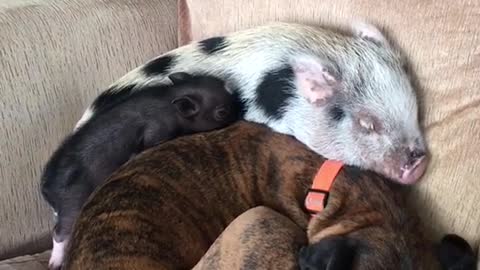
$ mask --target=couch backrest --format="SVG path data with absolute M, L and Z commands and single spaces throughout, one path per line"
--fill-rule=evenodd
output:
M 51 243 L 49 234 L 52 227 L 52 212 L 41 198 L 39 191 L 39 178 L 42 167 L 65 135 L 71 131 L 85 109 L 93 100 L 95 96 L 128 71 L 151 58 L 177 46 L 177 8 L 175 0 L 43 0 L 15 1 L 2 1 L 0 8 L 0 202 L 0 258 L 38 251 Z

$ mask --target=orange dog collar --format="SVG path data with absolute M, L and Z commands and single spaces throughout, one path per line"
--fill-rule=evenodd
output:
M 312 216 L 317 213 L 322 211 L 325 207 L 327 203 L 329 193 L 332 186 L 334 182 L 336 177 L 343 166 L 343 162 L 331 160 L 326 160 L 321 166 L 318 171 L 314 178 L 312 185 L 307 194 L 305 201 L 305 206 L 308 211 L 312 213 Z

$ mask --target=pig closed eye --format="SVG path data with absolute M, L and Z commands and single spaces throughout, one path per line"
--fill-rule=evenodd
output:
M 368 121 L 364 119 L 359 119 L 359 123 L 360 125 L 365 131 L 370 132 L 376 132 L 376 128 L 374 123 L 370 121 Z
M 368 134 L 379 134 L 383 132 L 384 132 L 384 127 L 381 122 L 379 118 L 372 114 L 364 111 L 360 111 L 355 113 L 355 126 L 362 132 Z
M 215 119 L 218 120 L 222 120 L 226 118 L 228 116 L 229 112 L 228 108 L 223 107 L 221 108 L 216 109 L 215 114 Z

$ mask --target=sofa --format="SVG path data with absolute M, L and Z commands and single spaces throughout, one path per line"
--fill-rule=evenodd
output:
M 413 79 L 418 91 L 423 125 L 432 159 L 426 174 L 421 182 L 414 187 L 409 195 L 432 239 L 437 239 L 446 232 L 461 234 L 477 249 L 480 242 L 480 138 L 480 8 L 480 1 L 460 0 L 387 1 L 377 0 L 234 0 L 0 0 L 0 172 L 0 261 L 0 269 L 45 269 L 51 242 L 50 233 L 53 226 L 52 212 L 39 193 L 39 177 L 44 164 L 65 135 L 71 131 L 85 109 L 100 92 L 128 71 L 158 55 L 189 42 L 246 28 L 272 21 L 281 21 L 344 26 L 355 19 L 364 19 L 380 27 L 390 39 L 405 51 L 414 73 Z

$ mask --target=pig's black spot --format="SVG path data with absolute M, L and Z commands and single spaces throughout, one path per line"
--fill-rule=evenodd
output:
M 283 115 L 285 111 L 284 110 L 288 102 L 288 100 L 294 96 L 293 92 L 294 88 L 291 83 L 293 79 L 294 75 L 293 69 L 289 66 L 266 73 L 256 91 L 257 93 L 256 102 L 259 107 L 263 109 L 266 115 L 274 119 L 280 119 Z
M 135 85 L 128 85 L 120 88 L 116 87 L 112 87 L 108 89 L 99 95 L 94 101 L 92 105 L 95 113 L 97 114 L 103 111 L 107 110 L 117 103 L 121 102 L 129 97 L 133 91 Z
M 168 71 L 173 65 L 175 61 L 175 56 L 171 55 L 167 55 L 154 59 L 149 62 L 143 67 L 143 71 L 147 77 L 149 77 L 157 75 L 165 75 Z
M 329 113 L 331 117 L 334 121 L 340 121 L 345 117 L 345 113 L 343 109 L 338 105 L 334 105 L 330 110 Z
M 202 51 L 207 54 L 213 54 L 221 50 L 226 48 L 228 45 L 226 38 L 222 36 L 218 37 L 214 37 L 203 40 L 199 42 L 199 46 Z
M 136 85 L 132 84 L 119 88 L 114 86 L 111 88 L 105 91 L 97 97 L 93 103 L 93 107 L 95 112 L 102 111 L 113 106 L 129 97 L 133 91 Z M 147 63 L 142 69 L 145 75 L 145 76 L 149 77 L 157 75 L 163 75 L 168 72 L 168 71 L 174 63 L 176 57 L 172 55 L 166 55 L 155 59 Z

